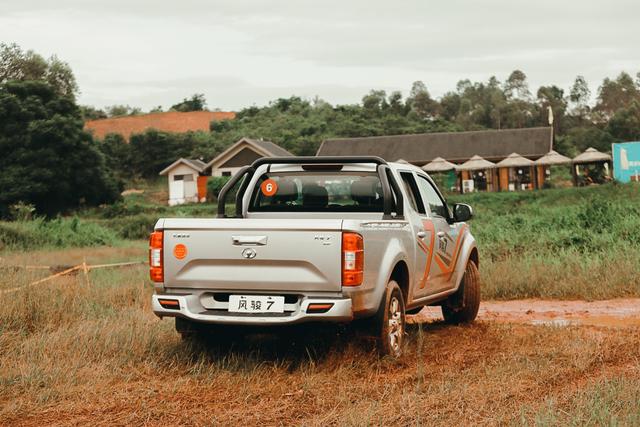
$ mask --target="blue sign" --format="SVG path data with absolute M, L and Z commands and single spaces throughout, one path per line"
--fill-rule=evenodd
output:
M 614 177 L 617 181 L 627 183 L 631 181 L 640 182 L 640 142 L 629 142 L 627 143 L 616 143 L 612 144 Z

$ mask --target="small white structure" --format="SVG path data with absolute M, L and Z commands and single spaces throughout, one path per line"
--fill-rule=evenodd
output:
M 205 202 L 207 196 L 200 193 L 199 197 L 198 184 L 199 178 L 206 168 L 206 164 L 199 160 L 188 159 L 180 158 L 160 172 L 159 175 L 167 175 L 169 186 L 169 197 L 168 204 L 171 206 L 187 203 Z
M 276 144 L 270 141 L 252 139 L 244 137 L 235 143 L 215 158 L 205 165 L 205 169 L 211 168 L 211 176 L 233 176 L 238 170 L 244 166 L 249 165 L 254 161 L 263 157 L 288 157 L 293 155 Z

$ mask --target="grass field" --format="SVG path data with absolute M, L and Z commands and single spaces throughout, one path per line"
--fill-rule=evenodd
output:
M 556 189 L 533 192 L 475 194 L 452 197 L 454 201 L 468 203 L 474 207 L 477 216 L 470 222 L 472 232 L 479 243 L 484 297 L 504 299 L 536 297 L 600 299 L 640 295 L 640 221 L 640 185 L 613 185 L 585 188 Z
M 637 328 L 551 327 L 481 322 L 469 327 L 452 327 L 437 323 L 411 326 L 407 353 L 400 362 L 377 358 L 371 342 L 349 329 L 286 329 L 278 335 L 254 336 L 231 342 L 230 348 L 211 343 L 195 346 L 181 342 L 170 319 L 158 320 L 151 312 L 146 267 L 113 270 L 95 270 L 88 275 L 69 276 L 10 295 L 0 307 L 0 425 L 126 425 L 137 424 L 164 425 L 460 425 L 561 425 L 637 425 L 640 421 L 640 332 Z M 101 263 L 144 258 L 144 246 L 62 250 L 4 254 L 6 264 L 30 264 L 36 259 L 48 264 Z M 0 290 L 25 284 L 48 273 L 16 270 L 5 272 L 0 279 Z
M 547 326 L 481 321 L 471 326 L 451 327 L 438 322 L 410 325 L 407 352 L 399 362 L 378 358 L 373 343 L 350 328 L 290 328 L 271 334 L 249 336 L 223 343 L 212 341 L 195 345 L 181 342 L 170 319 L 159 320 L 152 314 L 146 266 L 106 269 L 64 277 L 6 294 L 0 309 L 0 425 L 174 425 L 550 425 L 640 425 L 640 331 L 639 327 Z M 638 186 L 613 186 L 525 193 L 458 196 L 454 199 L 474 205 L 477 216 L 470 225 L 480 244 L 483 299 L 506 299 L 524 297 L 600 299 L 640 295 L 640 199 Z M 80 218 L 0 223 L 0 291 L 23 286 L 49 274 L 48 270 L 8 268 L 17 265 L 71 265 L 146 260 L 146 241 L 125 239 L 147 234 L 147 223 L 157 216 L 208 216 L 213 206 L 158 207 L 141 195 L 134 195 L 118 206 L 83 213 Z
M 597 187 L 560 189 L 531 192 L 476 194 L 451 196 L 452 201 L 469 203 L 474 207 L 476 215 L 469 225 L 479 244 L 481 262 L 483 298 L 500 299 L 523 298 L 600 299 L 640 296 L 640 215 L 640 185 L 611 185 Z M 42 248 L 127 245 L 132 239 L 145 239 L 159 217 L 214 216 L 215 204 L 201 204 L 170 207 L 160 204 L 162 197 L 155 185 L 148 193 L 127 195 L 123 203 L 82 212 L 80 216 L 47 221 L 0 222 L 0 250 L 27 250 Z

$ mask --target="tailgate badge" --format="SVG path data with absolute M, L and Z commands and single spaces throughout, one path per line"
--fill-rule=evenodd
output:
M 255 250 L 251 248 L 245 248 L 242 252 L 242 256 L 246 259 L 251 259 L 255 258 L 257 254 Z
M 327 246 L 331 245 L 332 241 L 331 236 L 329 235 L 315 235 L 314 238 L 315 241 L 319 241 L 323 244 L 321 245 Z

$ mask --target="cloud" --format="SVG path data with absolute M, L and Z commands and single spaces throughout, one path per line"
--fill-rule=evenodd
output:
M 0 4 L 0 39 L 49 55 L 55 53 L 73 66 L 82 91 L 81 102 L 98 105 L 122 102 L 147 108 L 160 104 L 166 107 L 193 93 L 204 92 L 210 105 L 232 110 L 282 96 L 316 94 L 332 103 L 356 102 L 371 88 L 408 90 L 413 80 L 423 80 L 435 96 L 452 89 L 459 78 L 485 79 L 494 74 L 503 80 L 515 67 L 526 71 L 532 87 L 543 84 L 569 85 L 577 73 L 585 75 L 594 89 L 603 78 L 625 70 L 635 73 L 640 61 L 640 37 L 635 20 L 640 11 L 639 2 L 626 0 L 598 1 L 550 1 L 525 2 L 502 0 L 469 1 L 457 0 L 442 1 L 410 0 L 400 2 L 353 0 L 348 1 L 270 0 L 206 1 L 202 0 L 150 1 L 25 0 Z

